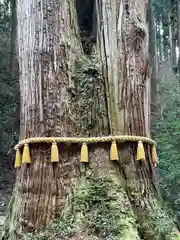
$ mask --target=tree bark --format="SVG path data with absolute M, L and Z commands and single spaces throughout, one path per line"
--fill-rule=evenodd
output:
M 16 55 L 17 57 L 16 51 L 17 53 L 16 44 L 16 33 L 17 21 L 16 16 L 17 18 L 16 9 L 16 0 L 12 0 L 11 3 L 11 15 L 12 13 L 11 22 L 12 20 L 11 27 L 11 68 L 10 70 L 12 74 L 12 75 L 13 80 L 16 76 L 17 72 L 17 60 Z
M 130 0 L 119 1 L 113 0 L 96 0 L 97 28 L 97 41 L 91 45 L 93 50 L 90 56 L 84 54 L 79 33 L 76 10 L 74 1 L 47 1 L 17 0 L 18 35 L 21 99 L 21 139 L 39 136 L 85 136 L 85 137 L 123 134 L 132 135 L 150 136 L 150 80 L 148 70 L 148 30 L 146 20 L 147 2 L 143 0 L 134 1 Z M 89 146 L 89 166 L 80 165 L 79 160 L 80 145 L 59 144 L 60 162 L 54 165 L 50 164 L 50 145 L 41 143 L 31 146 L 32 165 L 22 165 L 17 174 L 17 180 L 15 186 L 9 223 L 17 228 L 17 218 L 23 232 L 42 228 L 59 215 L 67 220 L 68 216 L 72 216 L 75 229 L 74 236 L 83 230 L 89 236 L 96 235 L 100 240 L 111 236 L 121 239 L 160 239 L 171 235 L 172 228 L 157 233 L 155 229 L 157 223 L 152 215 L 155 210 L 155 206 L 160 206 L 155 177 L 155 170 L 151 161 L 150 146 L 145 145 L 146 160 L 142 162 L 136 162 L 136 154 L 137 144 L 124 143 L 118 145 L 120 160 L 116 164 L 109 161 L 109 144 L 94 144 Z M 112 213 L 110 226 L 106 227 L 107 222 L 102 222 L 107 214 Z M 7 238 L 14 233 L 7 223 L 6 230 Z M 69 235 L 68 239 L 81 239 L 73 237 Z M 112 231 L 112 225 L 117 227 Z M 105 210 L 101 208 L 105 205 Z
M 171 1 L 171 29 L 172 33 L 171 31 L 172 38 L 171 39 L 172 41 L 171 46 L 172 44 L 171 55 L 173 67 L 175 70 L 176 73 L 177 71 L 177 62 L 178 64 L 177 59 L 176 49 L 177 43 L 177 33 L 176 22 L 175 18 L 176 20 L 176 16 L 177 6 L 176 1 Z
M 170 38 L 169 27 L 169 22 L 168 15 L 165 10 L 164 7 L 164 3 L 162 0 L 162 20 L 163 36 L 163 47 L 164 61 L 168 61 L 167 60 L 170 54 L 169 50 L 170 46 L 170 41 L 169 43 Z
M 157 89 L 158 72 L 157 51 L 157 47 L 156 38 L 157 40 L 156 33 L 156 26 L 154 12 L 153 0 L 149 0 L 149 9 L 148 13 L 149 27 L 149 42 L 152 44 L 149 44 L 150 65 L 150 70 L 151 76 L 150 74 L 151 80 L 151 110 L 152 122 L 153 120 L 154 114 L 155 114 L 157 110 L 156 107 Z
M 158 44 L 159 60 L 159 62 L 160 64 L 163 60 L 163 51 L 162 46 L 163 46 L 161 33 L 162 23 L 162 17 L 158 12 L 156 15 L 156 26 L 157 30 Z
M 180 21 L 180 4 L 178 0 L 177 3 L 177 14 L 178 24 L 177 22 L 178 26 L 177 28 L 179 29 L 177 29 L 178 33 L 178 47 L 180 50 L 180 25 L 179 27 Z M 180 74 L 180 56 L 178 56 L 178 71 Z

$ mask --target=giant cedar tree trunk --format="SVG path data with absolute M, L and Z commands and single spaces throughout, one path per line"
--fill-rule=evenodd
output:
M 147 4 L 146 0 L 125 0 L 121 1 L 111 0 L 97 0 L 92 7 L 92 1 L 87 1 L 83 8 L 82 1 L 53 0 L 49 1 L 37 0 L 17 0 L 18 39 L 19 55 L 21 99 L 21 139 L 38 136 L 97 136 L 122 134 L 150 136 L 150 83 L 148 73 L 148 32 L 146 20 Z M 71 216 L 75 230 L 73 239 L 93 239 L 92 235 L 97 235 L 98 239 L 133 239 L 163 239 L 167 236 L 166 229 L 157 233 L 156 218 L 155 206 L 160 205 L 156 199 L 158 192 L 155 181 L 154 167 L 151 161 L 150 146 L 146 145 L 146 161 L 141 163 L 136 161 L 136 152 L 137 144 L 127 143 L 119 145 L 119 161 L 116 165 L 109 161 L 109 144 L 94 144 L 89 147 L 89 166 L 80 166 L 79 161 L 80 145 L 59 144 L 60 162 L 55 165 L 50 164 L 50 145 L 42 144 L 31 145 L 32 164 L 28 166 L 23 165 L 17 173 L 17 179 L 13 195 L 8 231 L 10 237 L 16 228 L 17 218 L 23 231 L 27 231 L 42 228 L 51 220 L 59 215 L 65 219 Z M 78 232 L 84 232 L 83 238 L 78 237 Z M 78 19 L 76 12 L 78 8 Z M 95 31 L 94 26 L 98 26 Z M 92 33 L 97 35 L 92 37 Z M 91 238 L 86 238 L 88 234 Z

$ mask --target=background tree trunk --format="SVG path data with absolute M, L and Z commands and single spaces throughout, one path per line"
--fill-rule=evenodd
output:
M 177 19 L 178 19 L 177 23 L 178 27 L 177 26 L 178 38 L 178 47 L 180 50 L 180 24 L 179 26 L 180 22 L 180 4 L 178 0 L 177 2 Z M 178 56 L 178 71 L 180 74 L 180 56 Z
M 38 136 L 98 136 L 118 134 L 150 136 L 150 80 L 148 70 L 148 30 L 146 20 L 146 15 L 148 2 L 141 0 L 136 1 L 128 0 L 121 1 L 109 0 L 98 0 L 92 5 L 89 1 L 89 8 L 85 11 L 80 1 L 61 1 L 55 0 L 47 1 L 17 0 L 18 35 L 21 99 L 21 139 Z M 159 239 L 159 235 L 164 238 L 172 232 L 172 227 L 157 233 L 155 230 L 157 222 L 153 214 L 158 205 L 159 212 L 163 211 L 156 199 L 158 192 L 155 181 L 154 167 L 151 161 L 150 146 L 145 145 L 146 157 L 145 162 L 136 162 L 136 156 L 137 143 L 118 144 L 120 160 L 116 165 L 109 161 L 109 144 L 95 144 L 89 146 L 89 166 L 84 166 L 79 164 L 80 145 L 59 144 L 60 162 L 55 165 L 50 164 L 50 145 L 46 144 L 31 145 L 32 165 L 23 165 L 17 173 L 17 179 L 11 209 L 7 236 L 12 235 L 18 218 L 23 232 L 41 228 L 54 218 L 60 215 L 66 219 L 71 216 L 76 233 L 83 230 L 88 235 L 94 234 L 105 239 L 111 235 L 119 239 Z M 75 6 L 86 15 L 81 15 L 81 39 L 80 35 Z M 97 22 L 97 31 L 93 30 L 92 21 L 96 19 L 92 16 L 94 6 L 96 10 Z M 98 32 L 96 38 L 92 36 L 94 32 Z
M 157 51 L 157 47 L 156 38 L 157 40 L 156 33 L 156 28 L 154 12 L 153 0 L 149 0 L 149 9 L 148 13 L 149 27 L 149 42 L 152 44 L 149 44 L 150 65 L 151 81 L 151 121 L 152 123 L 156 110 L 157 112 L 156 105 L 157 92 L 158 68 L 158 63 L 157 58 L 158 54 Z
M 176 54 L 177 38 L 177 29 L 176 24 L 177 26 L 176 21 L 176 14 L 177 8 L 176 1 L 171 1 L 171 9 L 170 7 L 171 11 L 170 13 L 171 15 L 171 23 L 172 39 L 172 44 L 171 44 L 172 46 L 171 53 L 173 68 L 176 69 L 177 67 L 177 58 Z
M 16 9 L 16 0 L 11 0 L 11 7 L 12 17 L 11 34 L 11 69 L 10 69 L 12 73 L 12 78 L 15 78 L 17 73 L 17 60 L 16 55 L 17 57 L 16 51 L 17 53 L 16 44 L 16 39 L 17 41 L 16 34 L 17 21 L 16 16 L 17 18 Z

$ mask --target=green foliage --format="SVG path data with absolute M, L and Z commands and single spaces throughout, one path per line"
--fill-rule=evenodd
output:
M 153 134 L 157 142 L 158 147 L 159 165 L 158 170 L 162 192 L 164 197 L 169 205 L 178 213 L 180 211 L 179 207 L 180 199 L 180 156 L 179 152 L 180 144 L 180 103 L 179 82 L 178 78 L 173 77 L 171 80 L 165 78 L 160 81 L 158 98 L 159 108 L 157 112 L 153 121 Z
M 173 204 L 175 208 L 179 209 L 180 197 L 180 161 L 179 148 L 180 136 L 179 132 L 180 126 L 180 120 L 176 118 L 172 119 L 170 116 L 170 119 L 166 119 L 161 125 L 160 132 L 156 135 L 156 139 L 159 147 L 158 148 L 159 156 L 160 160 L 159 169 L 158 168 L 160 178 L 160 182 L 164 195 L 168 201 L 169 201 Z
M 11 59 L 12 55 L 11 50 L 11 14 L 9 1 L 3 1 L 3 3 L 0 3 L 0 133 L 1 131 L 0 140 L 0 156 L 1 160 L 9 159 L 10 156 L 8 155 L 9 151 L 13 145 L 17 142 L 19 131 L 19 115 L 15 114 L 19 104 L 19 86 L 17 77 L 12 77 L 11 68 Z
M 143 223 L 140 227 L 141 229 L 141 227 L 145 229 L 146 229 L 146 233 L 151 236 L 151 235 L 156 237 L 154 238 L 158 240 L 164 239 L 164 236 L 169 236 L 169 234 L 173 231 L 174 221 L 168 214 L 164 208 L 164 206 L 162 207 L 157 201 L 153 200 L 152 204 L 152 208 L 148 215 L 145 216 Z

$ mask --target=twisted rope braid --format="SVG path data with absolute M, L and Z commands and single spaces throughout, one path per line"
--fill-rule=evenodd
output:
M 49 143 L 54 143 L 52 142 L 61 143 L 59 142 L 63 143 L 67 142 L 68 143 L 89 143 L 108 142 L 116 141 L 119 142 L 135 142 L 142 141 L 143 143 L 147 143 L 151 145 L 156 145 L 155 141 L 147 137 L 137 136 L 120 135 L 118 136 L 113 136 L 95 137 L 89 137 L 85 138 L 81 137 L 77 138 L 79 137 L 37 137 L 25 139 L 19 142 L 14 148 L 16 150 L 22 147 L 23 145 L 33 143 L 42 143 L 40 142 Z
M 119 136 L 115 136 L 93 137 L 37 137 L 25 139 L 19 142 L 14 148 L 16 151 L 15 168 L 17 168 L 21 166 L 21 164 L 29 164 L 32 162 L 31 157 L 29 144 L 38 143 L 51 143 L 51 163 L 55 163 L 59 162 L 59 150 L 57 144 L 58 143 L 65 143 L 63 142 L 72 143 L 81 143 L 81 147 L 80 160 L 81 163 L 87 163 L 89 162 L 88 157 L 88 144 L 92 143 L 107 142 L 111 142 L 110 155 L 110 160 L 114 161 L 118 161 L 119 159 L 118 150 L 116 142 L 122 143 L 123 142 L 138 142 L 137 149 L 137 160 L 145 160 L 146 158 L 143 143 L 147 143 L 152 146 L 151 151 L 152 161 L 156 167 L 158 160 L 158 158 L 156 150 L 156 142 L 151 139 L 147 137 L 137 136 L 120 135 Z M 21 157 L 21 153 L 20 148 L 23 147 L 24 146 L 22 155 Z

